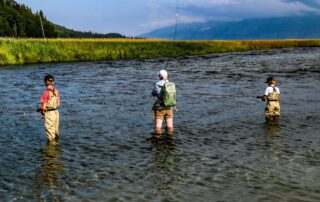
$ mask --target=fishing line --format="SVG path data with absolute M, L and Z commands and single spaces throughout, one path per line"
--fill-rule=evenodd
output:
M 177 27 L 178 23 L 179 11 L 179 2 L 180 1 L 176 0 L 176 15 L 175 24 L 173 36 L 172 40 L 174 43 L 174 41 L 176 37 Z
M 0 110 L 0 113 L 7 113 L 22 114 L 23 117 L 26 118 L 30 118 L 30 120 L 38 120 L 42 119 L 42 115 L 37 113 L 37 114 L 32 113 L 30 112 L 15 110 Z

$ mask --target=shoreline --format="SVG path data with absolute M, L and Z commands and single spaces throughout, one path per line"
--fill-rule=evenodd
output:
M 123 59 L 144 59 L 170 57 L 174 58 L 182 56 L 202 55 L 218 53 L 252 51 L 276 49 L 288 48 L 311 47 L 320 47 L 320 39 L 298 39 L 276 40 L 204 40 L 187 41 L 185 40 L 172 41 L 159 39 L 24 39 L 0 38 L 0 66 L 31 64 L 44 63 L 94 61 L 103 61 Z

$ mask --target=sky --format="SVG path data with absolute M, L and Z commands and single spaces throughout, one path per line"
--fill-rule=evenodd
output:
M 23 3 L 35 11 L 42 10 L 47 18 L 52 22 L 79 31 L 89 31 L 101 33 L 107 33 L 114 32 L 130 36 L 135 36 L 160 28 L 174 24 L 177 18 L 179 23 L 183 23 L 204 22 L 212 20 L 237 20 L 249 18 L 276 17 L 298 15 L 302 15 L 306 13 L 315 13 L 320 14 L 320 0 L 113 0 L 115 1 L 107 0 L 15 0 L 19 3 Z

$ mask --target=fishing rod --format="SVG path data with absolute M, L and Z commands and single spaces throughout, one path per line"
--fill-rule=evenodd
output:
M 178 23 L 179 11 L 179 2 L 180 1 L 176 0 L 176 15 L 175 24 L 173 36 L 172 41 L 173 43 L 176 37 L 177 27 Z
M 174 48 L 174 44 L 176 37 L 177 29 L 178 25 L 179 11 L 179 0 L 176 0 L 176 16 L 175 20 L 174 31 L 172 37 L 170 50 L 169 52 L 173 53 Z M 165 67 L 166 72 L 167 71 L 169 63 L 169 61 L 168 59 Z
M 27 113 L 25 111 L 13 110 L 0 110 L 0 113 L 20 113 L 25 115 Z

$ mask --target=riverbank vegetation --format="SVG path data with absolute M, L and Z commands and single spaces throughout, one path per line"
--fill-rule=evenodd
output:
M 263 50 L 281 48 L 312 47 L 316 47 L 320 46 L 320 40 L 257 40 L 235 41 L 176 41 L 174 42 L 165 40 L 129 39 L 24 39 L 0 38 L 0 65 L 7 65 L 33 63 L 81 61 L 113 60 L 118 59 L 149 58 L 172 57 L 209 54 L 215 53 L 259 50 Z

